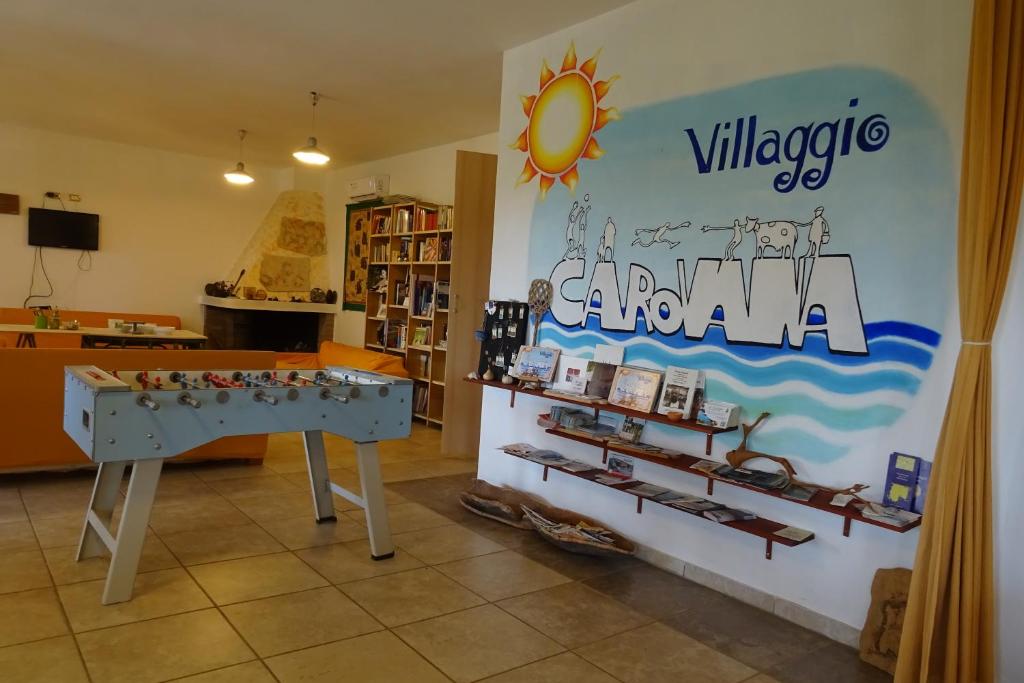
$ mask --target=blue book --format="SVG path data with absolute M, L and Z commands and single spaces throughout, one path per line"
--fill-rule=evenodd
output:
M 932 463 L 926 460 L 921 460 L 917 477 L 917 483 L 912 511 L 919 514 L 924 514 L 925 498 L 927 493 Z
M 914 502 L 917 489 L 920 466 L 922 461 L 920 457 L 893 452 L 890 456 L 883 498 L 884 505 L 910 511 L 914 509 Z

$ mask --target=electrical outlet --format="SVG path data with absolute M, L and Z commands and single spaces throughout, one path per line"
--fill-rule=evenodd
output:
M 61 197 L 61 193 L 52 191 L 48 191 L 44 193 L 45 198 L 56 199 L 60 199 Z
M 81 200 L 81 195 L 80 195 L 76 193 L 71 193 L 68 195 L 69 201 L 74 202 L 80 202 Z

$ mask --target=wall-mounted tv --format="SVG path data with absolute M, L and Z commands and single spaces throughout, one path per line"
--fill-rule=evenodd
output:
M 30 246 L 63 248 L 93 251 L 98 250 L 99 215 L 86 213 L 40 208 L 29 208 L 28 217 L 28 242 Z

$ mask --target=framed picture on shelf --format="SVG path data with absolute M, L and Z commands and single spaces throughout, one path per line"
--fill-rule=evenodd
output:
M 660 372 L 624 366 L 619 366 L 616 371 L 608 399 L 609 404 L 646 413 L 651 412 L 657 399 L 662 376 Z
M 674 412 L 681 413 L 683 419 L 691 419 L 694 415 L 694 410 L 700 406 L 703 398 L 704 376 L 703 371 L 671 366 L 666 369 L 665 377 L 657 412 L 664 415 Z
M 556 349 L 545 347 L 522 346 L 516 357 L 515 367 L 511 374 L 522 381 L 547 383 L 552 381 L 556 369 L 560 351 Z

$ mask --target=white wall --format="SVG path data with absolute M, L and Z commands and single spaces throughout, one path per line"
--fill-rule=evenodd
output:
M 581 60 L 603 46 L 597 76 L 622 73 L 609 104 L 627 103 L 631 107 L 811 68 L 841 65 L 878 66 L 910 81 L 925 94 L 950 133 L 951 166 L 958 170 L 971 5 L 957 1 L 888 3 L 880 0 L 851 4 L 792 1 L 782 5 L 744 2 L 680 3 L 663 0 L 642 1 L 506 52 L 499 143 L 511 143 L 525 122 L 518 96 L 533 91 L 542 58 L 556 66 L 566 45 L 574 39 Z M 599 465 L 596 449 L 545 436 L 533 421 L 549 402 L 517 397 L 515 410 L 508 410 L 508 393 L 489 389 L 484 394 L 480 477 L 535 492 L 558 504 L 604 520 L 642 544 L 830 618 L 849 633 L 862 627 L 872 579 L 876 568 L 912 565 L 918 532 L 899 534 L 856 524 L 850 538 L 842 537 L 840 518 L 729 487 L 716 487 L 715 500 L 751 509 L 772 519 L 818 532 L 814 542 L 796 549 L 779 549 L 770 563 L 760 558 L 764 547 L 755 539 L 687 519 L 667 509 L 646 509 L 639 517 L 630 498 L 557 473 L 543 484 L 538 467 L 501 455 L 495 449 L 503 443 L 526 440 Z M 525 299 L 529 278 L 524 218 L 533 212 L 535 193 L 513 189 L 524 162 L 522 153 L 500 154 L 490 297 Z M 950 381 L 956 343 L 942 345 L 913 409 L 904 416 L 890 449 L 923 454 L 933 451 Z M 877 493 L 885 472 L 878 462 L 809 464 L 805 476 L 823 483 L 868 481 Z M 690 476 L 639 461 L 637 477 L 697 494 L 702 487 Z M 941 332 L 951 342 L 958 337 L 955 309 Z M 678 446 L 692 453 L 701 444 L 698 437 L 681 438 Z M 906 40 L 907 26 L 929 40 Z M 721 460 L 726 448 L 716 444 L 714 456 Z
M 67 203 L 66 208 L 100 214 L 100 250 L 92 255 L 92 270 L 83 273 L 75 266 L 80 253 L 61 249 L 44 249 L 44 259 L 56 293 L 47 301 L 62 308 L 179 315 L 187 329 L 202 330 L 201 313 L 197 300 L 206 282 L 230 277 L 226 270 L 234 262 L 280 191 L 289 187 L 290 177 L 280 170 L 251 167 L 257 182 L 247 187 L 229 186 L 221 176 L 235 161 L 210 159 L 0 124 L 0 192 L 21 195 L 22 211 L 18 216 L 0 215 L 0 306 L 20 307 L 28 292 L 35 248 L 27 245 L 27 207 L 40 206 L 44 191 L 81 194 L 82 203 Z M 45 291 L 41 273 L 37 273 L 36 293 Z M 59 208 L 59 203 L 47 199 L 47 208 Z
M 332 170 L 326 184 L 327 223 L 330 249 L 333 260 L 331 268 L 333 280 L 332 288 L 341 292 L 344 274 L 345 216 L 346 204 L 351 201 L 346 188 L 346 181 L 366 176 L 385 174 L 390 175 L 390 192 L 394 194 L 407 194 L 427 201 L 450 204 L 454 201 L 455 181 L 455 154 L 457 150 L 497 153 L 497 133 L 485 135 L 352 166 Z M 342 311 L 335 321 L 335 341 L 357 346 L 363 346 L 365 313 L 354 311 Z
M 1024 403 L 1024 364 L 1020 355 L 1024 346 L 1024 206 L 1018 229 L 1014 259 L 1000 318 L 993 341 L 993 501 L 995 569 L 996 573 L 997 653 L 1001 675 L 998 680 L 1021 680 L 1024 676 L 1024 588 L 1024 549 L 1020 544 L 1019 524 L 1024 517 L 1024 501 L 1019 490 L 1024 479 L 1024 458 L 1021 453 L 1024 442 L 1024 422 L 1021 418 L 1021 407 Z

